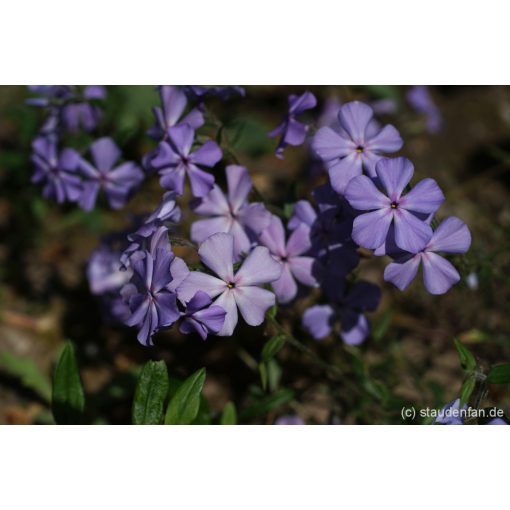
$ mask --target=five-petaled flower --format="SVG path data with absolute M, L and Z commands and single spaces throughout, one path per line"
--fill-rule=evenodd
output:
M 272 216 L 262 203 L 249 203 L 247 198 L 252 188 L 252 182 L 246 168 L 238 165 L 228 165 L 226 171 L 228 192 L 226 196 L 216 184 L 207 195 L 192 202 L 191 207 L 194 212 L 209 218 L 196 221 L 191 226 L 191 238 L 194 242 L 201 243 L 213 234 L 220 232 L 229 233 L 234 237 L 234 249 L 236 260 L 243 253 L 248 253 L 258 234 L 269 225 Z
M 82 158 L 79 163 L 79 168 L 85 179 L 83 183 L 83 191 L 79 203 L 82 208 L 88 211 L 94 209 L 99 191 L 103 189 L 111 209 L 118 209 L 124 206 L 133 190 L 143 181 L 144 177 L 142 170 L 133 162 L 125 162 L 115 167 L 114 166 L 121 156 L 121 152 L 111 138 L 104 137 L 93 142 L 90 148 L 93 164 Z
M 444 200 L 444 196 L 434 179 L 427 178 L 419 182 L 407 194 L 403 194 L 404 190 L 409 183 L 414 173 L 414 168 L 411 162 L 404 157 L 390 159 L 382 159 L 377 163 L 376 168 L 377 177 L 387 194 L 380 192 L 373 181 L 367 176 L 358 176 L 351 180 L 345 191 L 345 197 L 352 207 L 359 211 L 370 211 L 355 218 L 353 226 L 352 238 L 359 245 L 368 249 L 377 249 L 385 243 L 391 226 L 394 226 L 394 236 L 396 245 L 401 249 L 413 253 L 417 253 L 427 244 L 432 234 L 429 224 L 425 221 L 430 214 L 435 212 Z
M 206 142 L 195 151 L 191 151 L 194 139 L 194 129 L 186 123 L 167 129 L 168 139 L 159 143 L 157 155 L 151 161 L 151 165 L 160 173 L 160 183 L 163 188 L 175 191 L 179 196 L 184 193 L 185 176 L 188 175 L 190 181 L 192 194 L 196 197 L 202 197 L 208 194 L 213 187 L 215 179 L 213 175 L 200 169 L 199 167 L 213 167 L 222 159 L 222 152 L 219 146 L 214 142 L 210 140 Z
M 260 325 L 264 320 L 266 311 L 275 304 L 275 295 L 271 292 L 258 286 L 273 282 L 281 276 L 282 269 L 281 264 L 274 259 L 266 247 L 258 246 L 248 255 L 238 270 L 234 274 L 234 240 L 232 235 L 224 233 L 217 233 L 208 238 L 199 248 L 198 253 L 203 264 L 212 270 L 218 276 L 214 276 L 197 271 L 191 271 L 177 289 L 177 293 L 180 301 L 186 303 L 193 297 L 198 290 L 203 290 L 212 298 L 216 298 L 214 304 L 222 307 L 226 312 L 224 325 L 218 334 L 220 336 L 231 336 L 238 321 L 238 308 L 246 323 L 252 326 Z
M 362 174 L 363 169 L 372 177 L 376 176 L 375 166 L 384 153 L 392 153 L 400 150 L 403 144 L 400 135 L 394 126 L 388 125 L 381 129 L 373 119 L 373 111 L 371 107 L 361 102 L 353 101 L 342 106 L 338 114 L 339 126 L 336 131 L 330 127 L 323 127 L 318 130 L 313 139 L 312 144 L 313 149 L 326 165 L 332 186 L 338 193 L 343 194 L 350 180 Z
M 432 294 L 444 294 L 455 284 L 460 280 L 460 275 L 453 265 L 447 260 L 435 252 L 453 253 L 457 254 L 464 253 L 469 249 L 471 242 L 471 235 L 467 226 L 459 219 L 455 217 L 448 217 L 439 225 L 422 251 L 414 255 L 404 254 L 386 267 L 384 274 L 384 279 L 392 283 L 401 290 L 406 289 L 416 275 L 421 262 L 423 266 L 423 277 L 426 289 Z

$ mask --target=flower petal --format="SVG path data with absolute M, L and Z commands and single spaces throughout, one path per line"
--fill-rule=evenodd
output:
M 98 170 L 102 172 L 109 171 L 120 157 L 121 153 L 119 149 L 112 139 L 108 137 L 103 137 L 92 143 L 90 150 L 94 162 Z
M 248 172 L 247 168 L 239 165 L 228 165 L 225 170 L 227 180 L 228 194 L 228 200 L 234 213 L 238 211 L 245 202 L 252 187 L 252 182 Z
M 238 271 L 235 276 L 236 287 L 243 287 L 255 285 L 260 285 L 272 282 L 276 280 L 280 277 L 282 270 L 281 264 L 274 259 L 267 248 L 263 246 L 257 246 L 247 257 Z
M 277 256 L 282 257 L 287 255 L 285 244 L 285 231 L 281 219 L 274 215 L 271 215 L 271 220 L 268 226 L 260 235 L 260 242 L 268 248 L 272 254 Z
M 453 265 L 447 260 L 434 253 L 428 252 L 422 255 L 423 267 L 423 276 L 426 289 L 432 294 L 437 295 L 446 293 L 450 288 L 460 280 L 460 275 Z
M 419 254 L 412 257 L 399 260 L 392 262 L 385 268 L 384 275 L 384 280 L 392 283 L 401 291 L 405 290 L 416 276 L 419 266 L 421 258 L 421 254 Z
M 322 127 L 316 133 L 312 140 L 311 146 L 320 159 L 326 162 L 339 158 L 342 158 L 350 154 L 355 151 L 356 147 L 352 140 L 343 137 L 339 134 L 329 127 Z
M 208 167 L 212 167 L 221 160 L 222 156 L 222 151 L 218 145 L 213 141 L 209 140 L 201 146 L 190 156 L 192 160 L 195 164 Z
M 224 323 L 221 329 L 217 334 L 219 336 L 231 336 L 237 324 L 238 320 L 238 314 L 236 301 L 232 289 L 228 289 L 222 293 L 214 303 L 214 305 L 221 307 L 225 312 Z
M 414 166 L 407 158 L 401 157 L 396 158 L 382 158 L 376 165 L 376 173 L 390 200 L 395 202 L 399 200 L 403 191 L 410 181 L 414 172 Z
M 202 243 L 198 251 L 201 261 L 218 275 L 223 281 L 228 282 L 233 281 L 233 236 L 223 233 L 216 233 Z
M 172 149 L 177 153 L 182 156 L 188 156 L 192 146 L 195 134 L 195 132 L 193 128 L 187 124 L 182 124 L 168 128 L 167 132 Z
M 233 290 L 233 295 L 241 314 L 246 323 L 251 326 L 259 326 L 264 320 L 266 311 L 275 304 L 275 295 L 268 290 L 257 287 L 239 287 L 234 289 Z
M 304 312 L 303 319 L 303 325 L 316 340 L 320 340 L 326 337 L 331 333 L 332 327 L 331 323 L 334 316 L 334 312 L 331 306 L 327 305 L 316 305 L 309 308 Z
M 397 246 L 403 250 L 414 254 L 422 250 L 430 240 L 432 236 L 432 229 L 427 223 L 419 219 L 411 213 L 404 209 L 398 208 L 394 216 L 395 236 L 395 242 Z
M 271 213 L 265 208 L 264 204 L 256 202 L 258 203 L 252 203 L 243 207 L 238 211 L 237 216 L 240 223 L 244 226 L 248 228 L 256 234 L 260 234 L 266 227 L 268 227 L 271 220 Z
M 385 240 L 393 217 L 393 215 L 389 209 L 380 209 L 375 211 L 360 215 L 354 220 L 352 236 L 353 239 L 358 245 L 368 249 L 375 249 L 381 246 Z
M 219 216 L 196 221 L 192 224 L 190 236 L 192 241 L 196 243 L 202 243 L 209 237 L 214 234 L 222 232 L 225 233 L 230 233 L 230 229 L 233 221 L 229 218 L 224 216 Z
M 458 218 L 454 217 L 447 217 L 437 228 L 434 232 L 432 238 L 427 246 L 427 251 L 442 251 L 450 253 L 465 253 L 469 249 L 471 242 L 471 234 L 466 224 Z
M 200 169 L 193 164 L 189 164 L 187 168 L 187 172 L 189 177 L 191 188 L 192 193 L 194 197 L 202 197 L 207 195 L 212 189 L 214 185 L 215 179 L 213 175 L 207 172 Z
M 317 286 L 317 280 L 314 274 L 316 271 L 315 265 L 317 260 L 311 257 L 293 257 L 288 259 L 288 264 L 293 275 L 299 282 L 305 285 L 310 286 Z
M 341 314 L 341 327 L 340 334 L 343 341 L 349 345 L 359 345 L 366 339 L 370 332 L 370 327 L 365 315 L 349 310 Z
M 170 265 L 170 269 L 172 280 L 167 287 L 169 291 L 175 292 L 178 287 L 184 280 L 188 276 L 190 272 L 184 260 L 178 257 L 175 257 Z
M 372 108 L 364 103 L 357 101 L 352 101 L 342 106 L 339 113 L 339 121 L 342 127 L 356 144 L 363 145 L 365 141 L 365 135 L 366 129 L 373 116 L 373 112 Z
M 287 256 L 292 257 L 296 257 L 306 252 L 311 248 L 310 231 L 309 227 L 302 225 L 291 233 L 287 242 L 286 249 Z
M 399 206 L 408 210 L 421 213 L 433 213 L 438 209 L 445 199 L 444 195 L 434 179 L 426 178 L 415 185 L 411 191 L 400 199 Z
M 279 303 L 288 303 L 296 296 L 298 288 L 291 271 L 288 263 L 282 264 L 283 268 L 280 278 L 271 284 L 273 290 Z
M 384 194 L 379 191 L 373 182 L 368 176 L 361 175 L 352 179 L 345 190 L 344 196 L 351 206 L 355 209 L 363 211 L 367 211 L 389 207 L 390 205 L 390 200 Z
M 379 152 L 392 153 L 400 150 L 403 145 L 403 141 L 397 129 L 392 125 L 387 125 L 374 136 L 367 141 L 365 145 L 366 148 L 372 151 Z
M 200 290 L 207 293 L 212 299 L 226 290 L 227 286 L 223 281 L 213 276 L 197 271 L 191 271 L 188 275 L 176 289 L 177 295 L 181 302 L 186 303 L 190 301 L 196 293 Z
M 202 215 L 230 215 L 230 209 L 229 204 L 222 190 L 216 185 L 214 185 L 210 192 L 206 195 L 195 200 L 193 200 L 190 206 L 195 213 Z
M 349 155 L 332 164 L 328 165 L 328 172 L 332 188 L 338 193 L 344 195 L 347 186 L 352 179 L 361 175 L 362 173 L 362 159 L 358 153 L 354 152 Z

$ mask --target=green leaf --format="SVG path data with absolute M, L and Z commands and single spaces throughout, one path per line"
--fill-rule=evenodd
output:
M 205 368 L 202 368 L 186 379 L 178 389 L 168 405 L 165 418 L 165 424 L 191 424 L 198 414 L 200 403 L 200 395 L 205 381 L 206 373 Z
M 51 400 L 51 382 L 49 377 L 42 373 L 31 359 L 19 357 L 9 352 L 0 352 L 0 368 L 9 374 L 20 379 L 23 385 L 33 390 L 48 402 Z
M 476 378 L 473 376 L 469 376 L 464 382 L 461 389 L 460 394 L 460 409 L 468 402 L 475 387 L 476 383 Z
M 53 415 L 57 424 L 77 424 L 83 422 L 83 414 L 85 403 L 85 399 L 78 368 L 73 345 L 71 342 L 67 342 L 63 349 L 56 366 L 54 375 L 52 393 L 52 409 Z
M 164 403 L 167 396 L 169 387 L 168 372 L 164 361 L 149 361 L 144 366 L 140 374 L 135 392 L 132 409 L 132 420 L 133 424 L 142 425 L 153 425 L 160 424 L 163 415 Z
M 269 309 L 267 313 L 267 317 L 270 319 L 275 319 L 278 310 L 278 306 L 275 304 Z
M 248 417 L 260 415 L 263 415 L 272 410 L 286 403 L 294 398 L 294 391 L 290 389 L 282 389 L 275 393 L 261 398 L 258 400 L 243 412 L 240 414 L 244 417 Z
M 272 147 L 272 142 L 267 136 L 268 128 L 258 121 L 252 118 L 238 118 L 227 126 L 228 139 L 231 147 L 252 157 L 260 156 L 271 151 Z
M 233 402 L 229 401 L 224 407 L 220 422 L 221 425 L 233 425 L 237 424 L 237 414 L 235 406 Z
M 472 353 L 459 341 L 456 339 L 454 339 L 455 347 L 456 347 L 461 365 L 464 371 L 471 371 L 475 369 L 477 365 L 476 360 Z
M 375 341 L 380 341 L 385 335 L 389 328 L 391 324 L 392 314 L 391 310 L 387 309 L 384 313 L 382 317 L 374 327 L 373 329 L 372 336 Z
M 487 383 L 492 384 L 506 384 L 510 383 L 510 364 L 501 364 L 503 365 L 498 365 L 491 368 L 488 374 L 487 379 Z
M 272 337 L 264 346 L 261 354 L 263 361 L 267 362 L 277 355 L 283 347 L 286 341 L 286 336 L 283 334 L 279 334 Z
M 262 389 L 265 391 L 267 390 L 268 376 L 266 363 L 262 362 L 258 366 L 261 382 Z

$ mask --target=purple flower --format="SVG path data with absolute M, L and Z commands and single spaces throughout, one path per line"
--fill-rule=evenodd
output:
M 88 211 L 94 208 L 99 191 L 103 188 L 111 208 L 118 209 L 124 206 L 133 190 L 142 182 L 144 175 L 140 168 L 134 162 L 125 162 L 114 168 L 122 153 L 111 138 L 105 137 L 94 141 L 90 147 L 93 164 L 82 158 L 79 164 L 79 168 L 84 177 L 83 190 L 80 200 L 80 205 L 83 209 Z
M 491 420 L 486 424 L 489 425 L 508 425 L 508 423 L 504 420 L 500 418 L 496 418 Z
M 417 112 L 425 115 L 426 119 L 426 127 L 429 132 L 433 134 L 439 132 L 442 126 L 442 117 L 440 112 L 433 100 L 426 86 L 415 86 L 410 88 L 407 94 L 407 99 L 410 104 Z
M 340 283 L 336 285 L 336 292 L 331 297 L 332 303 L 327 305 L 316 305 L 307 309 L 303 316 L 303 325 L 317 341 L 326 337 L 331 333 L 336 322 L 340 320 L 340 336 L 345 343 L 351 345 L 357 345 L 363 342 L 369 334 L 370 326 L 363 312 L 376 310 L 382 296 L 380 290 L 376 285 L 363 281 L 359 281 L 348 290 L 344 289 L 346 284 Z
M 246 93 L 244 88 L 240 86 L 193 86 L 184 86 L 183 89 L 190 99 L 198 103 L 202 103 L 205 97 L 217 97 L 222 100 L 228 100 L 233 97 L 239 96 L 240 97 L 244 97 Z
M 189 113 L 184 116 L 183 115 L 187 105 L 187 100 L 185 92 L 178 87 L 169 85 L 164 85 L 159 87 L 159 91 L 161 102 L 161 107 L 154 107 L 153 112 L 157 123 L 148 131 L 148 135 L 156 140 L 160 140 L 166 137 L 168 128 L 184 123 L 190 125 L 193 129 L 197 129 L 203 125 L 205 121 L 201 112 L 197 109 L 192 109 Z
M 384 279 L 392 283 L 401 290 L 406 289 L 416 275 L 421 262 L 423 266 L 423 277 L 426 289 L 432 294 L 443 294 L 460 280 L 460 275 L 450 262 L 434 252 L 459 253 L 464 253 L 469 249 L 471 242 L 471 237 L 468 227 L 459 219 L 455 217 L 447 217 L 436 229 L 423 249 L 414 255 L 404 255 L 388 265 L 384 273 Z
M 148 235 L 129 234 L 127 238 L 131 243 L 123 252 L 120 258 L 122 271 L 123 270 L 130 266 L 134 258 L 144 257 L 144 252 L 147 251 L 154 257 L 159 248 L 170 252 L 172 251 L 168 235 L 168 228 L 162 224 L 156 230 L 144 232 L 143 233 Z
M 178 296 L 181 302 L 188 302 L 199 289 L 205 292 L 212 298 L 216 298 L 214 304 L 222 307 L 226 312 L 224 325 L 218 334 L 220 336 L 231 336 L 238 321 L 238 308 L 246 323 L 252 326 L 260 325 L 264 320 L 265 312 L 275 304 L 275 297 L 273 293 L 257 286 L 275 281 L 280 277 L 282 269 L 280 264 L 272 257 L 266 247 L 258 246 L 249 254 L 235 274 L 233 266 L 234 258 L 234 239 L 232 235 L 223 233 L 217 233 L 208 238 L 200 247 L 198 251 L 202 263 L 213 271 L 218 277 L 192 270 L 177 290 Z
M 131 257 L 131 266 L 134 272 L 130 283 L 123 287 L 121 291 L 122 296 L 130 308 L 131 315 L 126 321 L 126 325 L 139 327 L 137 338 L 144 345 L 152 345 L 152 336 L 158 331 L 173 324 L 180 316 L 177 304 L 175 292 L 169 288 L 173 278 L 171 271 L 171 266 L 174 256 L 171 251 L 163 248 L 158 248 L 154 255 L 147 251 L 143 252 L 140 257 Z
M 238 165 L 230 165 L 225 168 L 228 192 L 226 196 L 217 185 L 204 197 L 196 199 L 191 205 L 192 210 L 197 214 L 209 216 L 207 219 L 195 221 L 191 228 L 191 239 L 197 243 L 201 243 L 213 234 L 220 232 L 229 233 L 234 237 L 234 254 L 237 261 L 241 253 L 248 253 L 257 235 L 268 226 L 271 220 L 271 215 L 261 203 L 249 203 L 247 198 L 252 188 L 252 182 L 246 168 Z
M 432 424 L 447 425 L 464 425 L 464 418 L 466 415 L 467 408 L 468 408 L 466 403 L 461 409 L 460 407 L 460 399 L 457 399 L 445 405 L 439 412 L 438 415 Z
M 80 158 L 79 154 L 72 149 L 63 149 L 59 154 L 57 147 L 57 139 L 55 135 L 37 137 L 32 144 L 33 153 L 31 159 L 34 165 L 34 171 L 31 182 L 43 184 L 43 196 L 48 199 L 53 198 L 59 203 L 78 200 L 81 194 L 82 186 L 81 180 L 77 172 L 78 165 Z
M 91 293 L 97 295 L 102 295 L 106 293 L 115 292 L 128 283 L 132 275 L 132 270 L 121 270 L 121 261 L 120 263 L 121 252 L 113 249 L 106 245 L 102 245 L 93 252 L 89 259 L 87 267 L 87 275 Z
M 328 126 L 320 128 L 312 140 L 312 148 L 327 166 L 332 187 L 339 193 L 343 195 L 349 181 L 355 177 L 361 175 L 364 168 L 372 178 L 376 175 L 375 166 L 384 153 L 394 153 L 402 148 L 403 142 L 397 130 L 390 124 L 379 130 L 374 123 L 372 108 L 363 103 L 356 101 L 343 105 L 338 113 L 339 125 L 337 131 Z
M 172 190 L 180 195 L 184 194 L 184 187 L 185 175 L 187 174 L 190 181 L 192 194 L 196 197 L 203 197 L 210 192 L 214 184 L 214 176 L 200 169 L 199 167 L 212 167 L 222 159 L 222 152 L 219 146 L 213 141 L 208 141 L 192 153 L 191 149 L 194 138 L 194 129 L 185 123 L 168 129 L 168 140 L 159 143 L 157 156 L 152 159 L 151 165 L 159 171 L 161 187 Z
M 280 136 L 280 140 L 275 153 L 279 159 L 283 159 L 283 151 L 287 145 L 297 146 L 302 144 L 305 140 L 306 134 L 308 130 L 308 126 L 298 121 L 296 117 L 305 111 L 314 108 L 318 102 L 315 97 L 311 92 L 307 91 L 300 96 L 292 95 L 288 96 L 288 112 L 283 122 L 267 135 L 273 137 Z
M 199 290 L 186 305 L 186 310 L 184 314 L 184 319 L 180 326 L 180 331 L 184 334 L 189 334 L 195 332 L 204 340 L 207 338 L 208 334 L 217 334 L 222 329 L 225 319 L 226 312 L 222 307 L 215 305 L 211 306 L 212 300 L 205 292 Z
M 268 248 L 273 256 L 282 266 L 282 272 L 280 278 L 271 283 L 272 287 L 279 303 L 287 303 L 292 300 L 296 296 L 298 289 L 296 281 L 308 286 L 317 286 L 317 279 L 312 275 L 315 259 L 308 256 L 303 256 L 309 249 L 311 245 L 310 242 L 309 230 L 304 224 L 293 231 L 286 242 L 285 231 L 281 220 L 273 215 L 269 226 L 264 230 L 260 236 L 260 242 Z
M 283 415 L 276 420 L 275 425 L 305 425 L 304 420 L 300 417 L 296 415 Z
M 423 219 L 436 211 L 444 200 L 444 196 L 437 184 L 433 179 L 428 178 L 421 181 L 410 191 L 403 196 L 403 192 L 413 176 L 414 168 L 411 162 L 404 157 L 392 159 L 381 159 L 376 166 L 377 176 L 387 194 L 380 193 L 371 178 L 364 176 L 359 176 L 352 179 L 345 190 L 345 197 L 352 207 L 360 211 L 371 211 L 357 216 L 354 221 L 352 237 L 357 244 L 367 249 L 376 249 L 385 243 L 391 225 L 394 226 L 395 243 L 400 248 L 411 253 L 417 253 L 426 245 L 432 234 L 430 226 L 417 216 L 421 214 Z

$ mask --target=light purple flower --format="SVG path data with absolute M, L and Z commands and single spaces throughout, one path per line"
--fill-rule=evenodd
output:
M 168 129 L 168 140 L 159 143 L 157 156 L 153 158 L 151 164 L 160 173 L 160 183 L 163 188 L 175 191 L 179 195 L 184 194 L 184 184 L 186 173 L 190 181 L 192 194 L 196 197 L 203 197 L 210 192 L 214 184 L 214 176 L 200 169 L 200 167 L 213 167 L 222 159 L 222 152 L 219 146 L 213 141 L 208 141 L 192 153 L 191 149 L 194 139 L 194 129 L 185 123 Z
M 353 285 L 349 290 L 345 290 L 345 285 L 341 283 L 337 285 L 336 295 L 332 296 L 332 303 L 325 305 L 315 305 L 306 310 L 303 317 L 303 325 L 315 339 L 320 340 L 331 334 L 336 322 L 340 320 L 340 336 L 345 343 L 351 345 L 357 345 L 363 342 L 369 334 L 370 326 L 363 312 L 376 310 L 381 297 L 380 289 L 376 285 L 362 281 Z
M 288 96 L 288 112 L 283 122 L 268 134 L 269 137 L 275 137 L 280 136 L 280 140 L 276 150 L 276 157 L 283 160 L 283 151 L 287 145 L 297 146 L 302 144 L 305 140 L 306 134 L 308 130 L 308 126 L 298 121 L 296 117 L 305 111 L 314 108 L 318 102 L 312 92 L 306 91 L 301 96 L 293 95 Z
M 487 423 L 487 425 L 508 425 L 508 423 L 504 420 L 500 418 L 494 418 Z
M 407 99 L 410 104 L 417 112 L 425 115 L 426 119 L 426 127 L 429 132 L 433 134 L 439 132 L 442 126 L 442 116 L 440 111 L 435 104 L 426 86 L 412 86 L 407 93 Z
M 457 399 L 447 404 L 439 411 L 438 415 L 432 424 L 445 425 L 464 425 L 464 420 L 468 407 L 466 403 L 461 409 L 460 404 L 460 399 Z
M 205 123 L 202 113 L 197 109 L 192 109 L 188 114 L 184 115 L 187 104 L 187 98 L 185 92 L 178 87 L 169 85 L 158 86 L 161 102 L 161 107 L 154 107 L 153 112 L 157 123 L 148 131 L 148 135 L 157 140 L 161 140 L 167 136 L 168 128 L 181 124 L 187 124 L 194 129 L 201 127 Z
M 175 292 L 169 288 L 173 278 L 170 267 L 174 257 L 173 252 L 159 247 L 154 255 L 147 251 L 143 252 L 143 256 L 131 258 L 131 266 L 133 270 L 133 276 L 131 282 L 122 288 L 121 292 L 122 296 L 129 306 L 132 315 L 126 320 L 126 325 L 139 327 L 137 338 L 144 345 L 152 345 L 152 336 L 158 331 L 173 324 L 180 316 L 177 304 Z
M 392 283 L 401 290 L 405 290 L 417 274 L 420 264 L 423 263 L 423 277 L 426 289 L 432 294 L 443 294 L 460 280 L 460 275 L 453 265 L 435 252 L 456 253 L 465 253 L 469 249 L 471 242 L 471 235 L 467 226 L 459 219 L 455 217 L 448 217 L 440 224 L 431 236 L 423 250 L 414 255 L 406 255 L 402 256 L 387 266 L 384 273 L 384 279 Z
M 305 424 L 304 420 L 300 417 L 296 415 L 283 415 L 276 420 L 275 425 L 305 425 Z
M 90 147 L 93 164 L 82 158 L 79 164 L 79 169 L 84 176 L 83 191 L 79 202 L 81 207 L 88 211 L 94 209 L 99 191 L 103 189 L 111 208 L 118 209 L 124 206 L 133 190 L 143 181 L 144 175 L 140 168 L 134 162 L 125 162 L 114 168 L 114 166 L 122 154 L 111 138 L 104 137 L 94 141 Z
M 206 196 L 196 199 L 191 205 L 192 210 L 198 214 L 208 216 L 207 219 L 195 221 L 191 228 L 191 239 L 197 243 L 201 243 L 213 234 L 220 232 L 229 233 L 234 237 L 234 253 L 237 260 L 242 253 L 248 253 L 257 235 L 268 226 L 271 220 L 271 215 L 261 203 L 249 203 L 247 199 L 252 187 L 252 182 L 246 168 L 238 165 L 230 165 L 225 168 L 228 192 L 226 196 L 216 184 Z
M 298 289 L 296 281 L 308 286 L 317 286 L 317 281 L 313 273 L 313 267 L 316 260 L 312 257 L 302 255 L 311 248 L 309 232 L 306 226 L 302 225 L 296 229 L 291 233 L 287 242 L 284 228 L 281 220 L 273 215 L 269 226 L 264 230 L 260 236 L 260 243 L 268 248 L 273 256 L 282 266 L 282 273 L 279 279 L 271 283 L 271 285 L 279 303 L 288 303 L 296 296 Z
M 215 305 L 211 305 L 212 301 L 208 294 L 199 290 L 186 305 L 186 310 L 184 313 L 184 319 L 180 326 L 180 331 L 184 334 L 189 334 L 195 332 L 204 340 L 207 338 L 208 334 L 217 334 L 222 329 L 225 319 L 226 312 L 222 307 Z
M 82 183 L 77 171 L 78 165 L 80 158 L 79 154 L 72 149 L 63 149 L 59 154 L 57 146 L 57 139 L 55 135 L 37 137 L 32 144 L 33 153 L 31 159 L 34 165 L 34 172 L 32 176 L 32 182 L 43 184 L 43 196 L 48 199 L 51 198 L 55 199 L 58 203 L 62 203 L 66 201 L 76 201 L 80 197 L 82 189 Z
M 373 122 L 373 109 L 364 103 L 353 101 L 342 106 L 338 114 L 339 126 L 336 130 L 329 127 L 323 127 L 318 130 L 312 141 L 312 148 L 327 166 L 332 187 L 337 192 L 343 195 L 349 181 L 355 177 L 361 175 L 364 168 L 372 178 L 376 175 L 375 166 L 384 153 L 394 153 L 402 148 L 403 142 L 396 128 L 390 124 L 379 130 Z
M 214 304 L 222 307 L 226 312 L 225 322 L 218 336 L 231 336 L 238 321 L 238 308 L 246 323 L 252 326 L 260 325 L 264 320 L 266 311 L 275 304 L 275 297 L 273 293 L 258 286 L 278 280 L 282 271 L 281 265 L 270 254 L 266 247 L 258 246 L 249 254 L 235 274 L 233 266 L 234 258 L 234 240 L 232 235 L 223 233 L 217 233 L 208 238 L 200 247 L 198 251 L 202 263 L 213 271 L 218 277 L 192 270 L 177 290 L 178 296 L 181 302 L 188 302 L 199 289 L 205 292 L 212 298 L 216 298 Z
M 126 270 L 121 270 L 121 261 L 120 263 L 121 252 L 113 249 L 106 245 L 102 245 L 93 252 L 89 259 L 87 266 L 87 276 L 89 283 L 91 294 L 100 295 L 120 290 L 124 285 L 128 283 L 132 276 L 132 272 L 130 269 Z
M 353 208 L 360 211 L 371 211 L 360 215 L 354 220 L 352 238 L 359 245 L 368 249 L 376 249 L 385 243 L 390 226 L 394 226 L 395 242 L 398 247 L 411 253 L 417 253 L 426 245 L 432 234 L 430 226 L 417 215 L 421 215 L 423 219 L 436 211 L 444 200 L 444 196 L 435 180 L 428 178 L 417 183 L 411 191 L 404 195 L 403 192 L 413 176 L 414 168 L 411 162 L 404 157 L 390 159 L 381 159 L 376 166 L 377 176 L 387 194 L 386 195 L 379 191 L 372 180 L 366 176 L 359 176 L 352 179 L 345 190 L 345 197 Z

